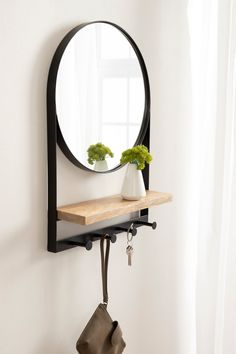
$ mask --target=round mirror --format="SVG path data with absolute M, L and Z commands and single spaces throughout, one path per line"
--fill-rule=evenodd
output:
M 107 22 L 94 22 L 77 27 L 68 34 L 61 43 L 61 54 L 57 73 L 55 90 L 56 112 L 58 122 L 59 142 L 60 147 L 69 159 L 78 166 L 98 172 L 104 172 L 113 170 L 119 167 L 120 158 L 123 151 L 141 142 L 148 124 L 149 114 L 149 87 L 147 74 L 144 62 L 138 48 L 128 34 L 118 26 Z

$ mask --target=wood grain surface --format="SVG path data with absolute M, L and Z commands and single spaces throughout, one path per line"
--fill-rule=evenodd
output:
M 139 200 L 137 201 L 130 201 L 122 199 L 121 195 L 116 195 L 99 199 L 91 200 L 82 202 L 75 204 L 68 205 L 57 208 L 57 213 L 58 219 L 70 222 L 84 225 L 88 225 L 115 217 L 127 214 L 133 212 L 148 208 L 152 206 L 161 204 L 172 201 L 172 195 L 168 193 L 157 192 L 153 191 L 147 191 L 147 195 Z

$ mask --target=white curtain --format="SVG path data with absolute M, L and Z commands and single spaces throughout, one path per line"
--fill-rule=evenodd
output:
M 188 19 L 190 38 L 192 94 L 192 107 L 191 128 L 189 132 L 191 139 L 190 149 L 188 197 L 186 207 L 188 211 L 186 220 L 189 240 L 187 244 L 185 264 L 188 269 L 185 281 L 189 294 L 191 309 L 186 316 L 188 319 L 190 336 L 185 340 L 189 341 L 188 352 L 182 354 L 236 354 L 236 131 L 235 122 L 236 114 L 235 110 L 236 100 L 236 0 L 190 0 L 188 7 Z

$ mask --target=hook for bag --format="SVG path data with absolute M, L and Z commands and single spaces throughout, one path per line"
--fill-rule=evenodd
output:
M 135 224 L 140 224 L 140 225 L 152 227 L 153 230 L 155 230 L 157 226 L 157 223 L 156 222 L 148 223 L 150 222 L 141 221 L 137 220 L 139 221 L 135 221 Z
M 114 234 L 109 235 L 111 234 L 106 234 L 104 235 L 105 239 L 110 239 L 111 243 L 115 243 L 117 240 L 117 236 Z

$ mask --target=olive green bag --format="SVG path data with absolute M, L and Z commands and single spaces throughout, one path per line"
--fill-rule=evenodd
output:
M 119 325 L 117 321 L 112 321 L 112 320 L 107 310 L 108 299 L 107 282 L 108 263 L 109 257 L 110 244 L 110 240 L 106 238 L 106 251 L 104 255 L 104 243 L 105 237 L 103 237 L 100 242 L 101 256 L 102 283 L 103 285 L 103 303 L 99 304 L 97 308 L 87 324 L 85 328 L 77 341 L 76 348 L 79 354 L 121 354 L 123 351 L 126 345 L 122 337 L 122 333 Z

